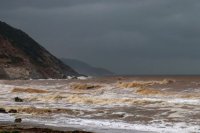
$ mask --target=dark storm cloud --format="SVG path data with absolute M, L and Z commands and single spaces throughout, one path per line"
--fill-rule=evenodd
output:
M 23 30 L 29 34 L 41 44 L 58 57 L 75 58 L 88 62 L 96 66 L 104 67 L 119 73 L 134 74 L 196 74 L 200 74 L 200 13 L 200 0 L 18 0 L 14 1 L 10 0 L 0 0 L 0 17 L 2 21 L 6 21 L 10 24 Z

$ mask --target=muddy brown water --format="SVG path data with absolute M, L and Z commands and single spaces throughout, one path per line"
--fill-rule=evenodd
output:
M 55 127 L 65 130 L 69 127 L 80 129 L 84 129 L 84 131 L 99 132 L 115 132 L 120 131 L 126 133 L 133 132 L 161 132 L 165 133 L 172 132 L 200 132 L 200 119 L 199 115 L 200 109 L 200 76 L 134 76 L 118 76 L 114 77 L 91 78 L 84 80 L 14 80 L 10 81 L 2 80 L 0 82 L 0 107 L 7 109 L 5 110 L 14 109 L 18 110 L 18 113 L 14 114 L 0 114 L 0 121 L 8 121 L 12 122 L 15 118 L 21 117 L 24 123 L 32 123 Z M 21 103 L 17 103 L 13 101 L 13 97 L 20 97 L 25 101 Z M 81 89 L 73 88 L 74 84 L 84 85 Z M 87 89 L 83 87 L 87 85 Z M 95 86 L 99 86 L 96 89 Z M 21 91 L 16 91 L 17 89 Z

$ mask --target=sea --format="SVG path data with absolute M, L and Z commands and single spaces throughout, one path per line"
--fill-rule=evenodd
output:
M 64 131 L 70 128 L 73 128 L 98 133 L 180 133 L 200 133 L 200 76 L 164 76 L 121 76 L 99 77 L 81 77 L 77 79 L 67 79 L 63 80 L 53 79 L 44 79 L 36 80 L 32 79 L 28 80 L 0 80 L 0 107 L 7 111 L 12 110 L 17 110 L 17 113 L 0 113 L 0 123 L 5 122 L 13 122 L 17 118 L 21 118 L 23 123 L 29 123 L 37 125 L 43 125 L 46 127 L 56 128 Z M 20 98 L 23 102 L 16 101 L 16 98 Z

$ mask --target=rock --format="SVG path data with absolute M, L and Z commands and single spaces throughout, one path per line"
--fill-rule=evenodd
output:
M 17 110 L 13 109 L 11 109 L 7 112 L 10 113 L 17 113 Z
M 0 21 L 0 79 L 50 79 L 48 78 L 57 79 L 62 79 L 67 77 L 68 76 L 78 76 L 81 74 L 79 74 L 70 67 L 66 65 L 40 45 L 28 35 L 24 32 L 20 30 L 14 28 L 5 23 Z
M 15 102 L 23 102 L 23 99 L 19 98 L 20 97 L 16 97 L 14 98 Z
M 22 119 L 20 118 L 16 118 L 15 121 L 15 123 L 21 123 L 22 121 Z
M 7 113 L 5 109 L 1 108 L 0 109 L 0 113 Z

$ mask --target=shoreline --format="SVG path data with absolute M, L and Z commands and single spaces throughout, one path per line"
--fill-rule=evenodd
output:
M 13 133 L 11 132 L 22 133 L 93 133 L 95 132 L 83 131 L 79 129 L 71 128 L 70 127 L 68 128 L 63 128 L 50 126 L 38 124 L 32 123 L 21 123 L 5 122 L 0 122 L 0 133 L 8 132 L 9 133 L 9 132 Z
M 86 129 L 84 127 L 81 129 L 82 128 L 67 127 L 59 127 L 51 126 L 40 124 L 33 123 L 29 122 L 20 123 L 8 122 L 4 122 L 0 121 L 0 133 L 154 133 L 156 132 L 148 131 L 131 130 L 121 129 L 112 129 L 112 128 L 108 130 L 109 129 L 94 129 L 87 127 L 90 129 L 86 130 L 82 130 L 82 129 Z

